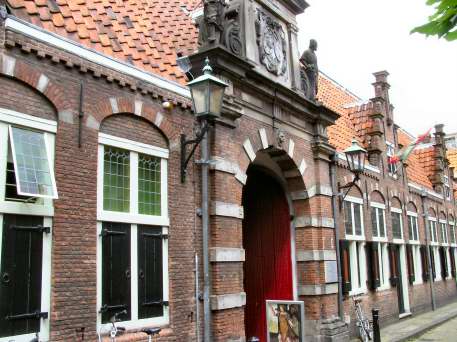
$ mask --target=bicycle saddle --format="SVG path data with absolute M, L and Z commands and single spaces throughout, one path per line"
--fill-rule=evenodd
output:
M 147 335 L 151 335 L 153 336 L 160 333 L 161 329 L 162 328 L 146 328 L 141 331 L 147 334 Z

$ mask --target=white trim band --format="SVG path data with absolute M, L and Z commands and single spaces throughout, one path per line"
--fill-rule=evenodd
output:
M 211 296 L 211 306 L 212 310 L 221 310 L 239 307 L 246 305 L 246 292 L 241 292 L 239 293 L 219 295 L 215 295 Z

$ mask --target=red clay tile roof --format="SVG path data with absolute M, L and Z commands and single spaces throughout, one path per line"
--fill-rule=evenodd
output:
M 336 124 L 328 128 L 329 141 L 338 151 L 342 151 L 351 145 L 351 140 L 358 137 L 356 127 L 349 117 L 347 107 L 362 100 L 339 85 L 324 74 L 319 74 L 319 89 L 317 97 L 324 105 L 342 116 L 336 121 Z
M 447 151 L 447 157 L 449 161 L 450 165 L 450 167 L 455 169 L 454 172 L 457 177 L 457 149 L 453 148 L 449 148 Z
M 423 163 L 422 165 L 423 160 L 421 158 L 423 150 L 416 150 L 415 152 L 411 153 L 407 161 L 407 166 L 406 170 L 408 178 L 410 181 L 428 188 L 433 189 L 432 183 L 429 181 L 428 174 L 425 169 Z M 401 129 L 397 130 L 398 142 L 400 145 L 405 146 L 409 145 L 414 139 L 413 137 Z
M 134 65 L 143 69 L 181 83 L 185 83 L 185 77 L 176 65 L 176 52 L 182 52 L 186 56 L 195 50 L 197 46 L 197 31 L 190 17 L 190 11 L 200 4 L 200 0 L 49 0 L 8 0 L 14 15 L 45 29 L 78 42 L 88 47 Z

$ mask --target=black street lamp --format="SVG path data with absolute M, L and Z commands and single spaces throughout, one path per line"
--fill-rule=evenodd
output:
M 340 200 L 340 209 L 345 198 L 351 189 L 356 183 L 360 178 L 360 174 L 364 173 L 365 167 L 365 163 L 367 152 L 364 148 L 360 146 L 356 140 L 354 139 L 351 146 L 344 151 L 345 156 L 348 164 L 349 169 L 354 175 L 354 179 L 350 182 L 345 185 L 338 184 L 338 196 Z M 348 189 L 344 192 L 341 190 Z
M 185 182 L 186 169 L 191 157 L 194 153 L 196 148 L 200 143 L 209 129 L 210 123 L 212 123 L 221 116 L 224 92 L 227 84 L 212 74 L 213 70 L 209 63 L 209 59 L 206 58 L 202 75 L 187 84 L 190 89 L 194 112 L 197 118 L 201 120 L 203 125 L 194 139 L 186 140 L 186 136 L 182 133 L 181 138 L 181 182 Z M 186 155 L 186 145 L 193 145 L 190 153 Z

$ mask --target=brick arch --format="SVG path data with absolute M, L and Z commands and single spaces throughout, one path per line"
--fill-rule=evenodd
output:
M 410 201 L 407 205 L 407 209 L 408 211 L 417 213 L 418 212 L 416 204 L 414 202 Z
M 55 107 L 56 113 L 70 110 L 70 105 L 66 98 L 68 92 L 61 86 L 57 83 L 53 81 L 44 73 L 38 70 L 32 66 L 13 57 L 5 55 L 2 55 L 0 60 L 1 64 L 0 70 L 0 74 L 20 81 L 31 87 L 44 97 Z
M 455 223 L 454 215 L 453 214 L 449 214 L 449 218 L 448 221 L 450 222 L 454 222 Z
M 430 207 L 428 211 L 428 216 L 435 218 L 437 218 L 436 212 L 434 208 L 432 207 Z
M 159 105 L 155 105 L 145 102 L 133 95 L 129 97 L 112 97 L 106 98 L 96 103 L 92 110 L 93 114 L 93 118 L 97 121 L 98 125 L 110 115 L 130 113 L 139 116 L 148 121 L 162 131 L 164 135 L 169 138 L 173 135 L 171 122 L 168 117 L 168 113 L 160 109 Z
M 395 208 L 402 209 L 402 203 L 400 199 L 398 197 L 394 196 L 393 198 L 392 196 L 391 203 L 391 207 Z
M 381 203 L 385 204 L 385 198 L 383 194 L 379 191 L 378 190 L 374 190 L 370 195 L 370 201 Z
M 447 217 L 444 211 L 441 211 L 440 214 L 439 219 L 442 220 L 446 220 L 447 218 Z

